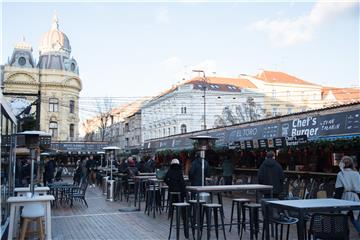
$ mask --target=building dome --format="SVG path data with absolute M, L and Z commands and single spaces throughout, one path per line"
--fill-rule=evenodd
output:
M 52 26 L 50 30 L 43 35 L 39 46 L 40 55 L 42 55 L 51 52 L 57 52 L 64 53 L 68 56 L 69 56 L 71 52 L 71 48 L 70 43 L 68 38 L 63 32 L 59 30 L 58 22 L 58 18 L 55 14 L 52 21 Z
M 32 51 L 32 46 L 28 43 L 26 42 L 24 37 L 23 37 L 22 41 L 19 42 L 15 44 L 14 48 L 17 49 L 29 50 Z

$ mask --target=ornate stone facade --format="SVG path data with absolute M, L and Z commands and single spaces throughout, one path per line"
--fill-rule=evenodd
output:
M 79 93 L 82 88 L 82 84 L 77 63 L 74 58 L 70 57 L 71 51 L 70 43 L 68 38 L 64 33 L 59 30 L 57 17 L 54 16 L 51 29 L 42 36 L 39 48 L 39 60 L 37 64 L 34 60 L 32 47 L 24 41 L 16 44 L 12 55 L 7 64 L 3 68 L 3 79 L 4 91 L 9 101 L 15 98 L 25 98 L 31 102 L 36 100 L 37 96 L 24 96 L 24 94 L 36 94 L 40 91 L 41 97 L 40 130 L 51 133 L 55 141 L 70 141 L 78 139 L 79 111 Z

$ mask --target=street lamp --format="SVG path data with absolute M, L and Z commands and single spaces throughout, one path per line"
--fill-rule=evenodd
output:
M 204 93 L 203 98 L 203 128 L 205 131 L 207 127 L 206 126 L 206 93 L 207 81 L 206 77 L 205 72 L 204 70 L 192 70 L 193 72 L 202 73 L 203 75 L 202 79 L 203 79 L 204 84 L 203 89 L 203 95 Z

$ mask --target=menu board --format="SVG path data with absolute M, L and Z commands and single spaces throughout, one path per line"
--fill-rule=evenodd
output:
M 267 148 L 268 147 L 268 143 L 267 139 L 259 139 L 258 142 L 259 147 L 262 148 Z
M 274 146 L 276 147 L 280 147 L 280 148 L 284 146 L 285 144 L 285 139 L 284 137 L 280 137 L 278 138 L 274 138 Z
M 306 143 L 307 141 L 307 136 L 305 135 L 300 135 L 302 136 L 286 137 L 286 145 L 289 146 L 295 146 Z
M 245 143 L 245 148 L 248 149 L 252 149 L 253 147 L 253 141 L 251 140 L 246 140 Z

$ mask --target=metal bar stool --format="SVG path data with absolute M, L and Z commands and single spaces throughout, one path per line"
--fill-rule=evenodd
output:
M 183 215 L 184 213 L 183 218 L 183 226 L 185 238 L 189 238 L 189 222 L 188 220 L 190 216 L 189 212 L 189 208 L 190 204 L 188 203 L 183 202 L 181 203 L 173 203 L 172 205 L 175 210 L 176 220 L 176 239 L 178 240 L 180 235 L 180 209 Z M 169 238 L 170 240 L 173 223 L 174 214 L 172 214 L 171 217 L 170 224 L 170 228 L 169 235 L 168 240 Z
M 236 224 L 238 229 L 238 236 L 240 233 L 240 225 L 241 227 L 242 231 L 245 226 L 245 218 L 246 220 L 245 212 L 245 208 L 242 206 L 246 203 L 248 203 L 252 200 L 245 198 L 238 198 L 232 200 L 231 217 L 229 232 L 231 232 L 232 227 L 233 223 L 233 219 L 234 211 L 235 206 L 236 206 L 237 220 Z
M 250 240 L 252 240 L 254 236 L 258 239 L 259 227 L 259 210 L 261 210 L 261 204 L 255 203 L 246 203 L 242 206 L 244 206 L 244 208 L 249 210 L 250 231 Z M 241 228 L 240 240 L 242 239 L 243 228 Z
M 204 209 L 203 214 L 203 220 L 206 214 L 206 218 L 207 224 L 206 222 L 207 230 L 207 239 L 209 240 L 210 238 L 211 227 L 214 226 L 215 228 L 216 237 L 218 240 L 218 209 L 220 212 L 220 216 L 224 238 L 226 240 L 225 228 L 224 221 L 224 216 L 222 204 L 211 203 L 209 204 L 203 204 Z M 214 213 L 214 225 L 211 224 L 211 213 L 212 209 Z

